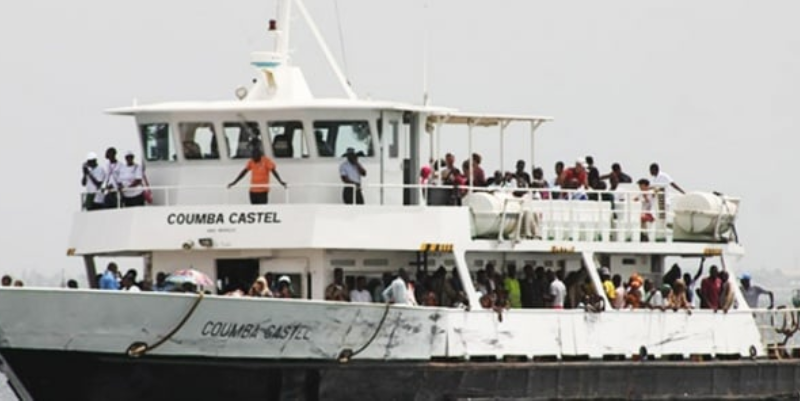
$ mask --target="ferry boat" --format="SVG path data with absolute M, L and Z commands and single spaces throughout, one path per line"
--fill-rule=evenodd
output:
M 289 26 L 293 7 L 314 27 L 301 0 L 282 0 L 271 26 L 276 50 L 251 55 L 258 76 L 252 87 L 237 89 L 235 100 L 214 102 L 174 102 L 112 109 L 109 113 L 134 118 L 141 147 L 134 155 L 145 164 L 153 202 L 145 206 L 76 212 L 67 254 L 83 258 L 90 281 L 104 270 L 95 263 L 114 257 L 142 258 L 146 276 L 192 267 L 215 281 L 206 294 L 25 288 L 0 291 L 0 355 L 11 386 L 22 399 L 395 399 L 522 398 L 532 399 L 765 397 L 797 393 L 796 363 L 769 361 L 757 325 L 738 288 L 733 288 L 737 306 L 726 313 L 700 309 L 675 311 L 613 309 L 602 284 L 601 267 L 626 279 L 636 273 L 659 284 L 671 259 L 710 258 L 736 278 L 735 261 L 745 253 L 734 231 L 739 200 L 713 193 L 691 192 L 655 207 L 654 221 L 642 227 L 642 191 L 622 188 L 595 199 L 562 198 L 577 191 L 481 189 L 471 184 L 444 186 L 420 180 L 419 170 L 450 150 L 442 142 L 443 130 L 459 129 L 472 156 L 474 130 L 493 130 L 501 146 L 508 127 L 522 126 L 532 139 L 551 117 L 465 112 L 452 108 L 358 99 L 328 55 L 347 98 L 316 99 L 289 55 Z M 491 264 L 498 270 L 529 265 L 579 273 L 597 299 L 596 306 L 564 308 L 484 308 L 475 280 L 476 272 Z M 334 269 L 341 268 L 348 282 L 359 276 L 380 280 L 385 273 L 429 274 L 444 266 L 464 291 L 449 307 L 325 301 L 325 288 L 334 281 Z M 276 163 L 287 188 L 272 183 L 268 205 L 250 205 L 246 186 L 226 187 L 257 147 Z M 226 296 L 222 293 L 248 286 L 267 271 L 291 283 L 292 299 Z M 362 185 L 364 205 L 344 205 L 342 196 L 357 190 L 341 182 L 340 166 L 349 151 L 357 153 L 367 174 Z M 529 162 L 538 164 L 532 146 Z

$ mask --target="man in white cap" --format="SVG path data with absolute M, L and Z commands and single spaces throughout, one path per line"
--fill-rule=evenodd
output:
M 346 185 L 343 190 L 343 199 L 344 203 L 350 205 L 354 204 L 363 205 L 364 201 L 361 186 L 361 178 L 367 175 L 366 171 L 358 161 L 358 156 L 353 148 L 348 148 L 344 156 L 348 159 L 340 165 L 340 175 L 343 182 Z
M 278 285 L 276 297 L 277 298 L 291 299 L 292 297 L 291 280 L 289 276 L 285 275 L 278 278 Z
M 120 207 L 119 180 L 119 174 L 122 164 L 117 159 L 117 150 L 113 147 L 109 147 L 106 151 L 105 156 L 107 160 L 105 184 L 103 188 L 105 193 L 104 204 L 104 208 L 109 209 L 114 209 Z
M 769 296 L 770 300 L 770 304 L 768 308 L 771 309 L 774 307 L 774 293 L 756 285 L 751 285 L 751 277 L 747 272 L 740 277 L 741 283 L 741 290 L 746 302 L 750 308 L 758 308 L 758 299 L 760 295 L 765 294 Z
M 94 152 L 89 152 L 87 159 L 82 168 L 83 175 L 81 183 L 86 189 L 84 204 L 84 208 L 88 211 L 104 208 L 104 195 L 101 191 L 103 185 L 106 179 L 106 174 L 104 169 L 98 165 L 97 156 Z
M 131 151 L 127 151 L 125 155 L 125 163 L 119 169 L 119 188 L 122 193 L 123 207 L 145 206 L 143 183 L 143 171 L 141 166 L 134 163 L 135 154 Z

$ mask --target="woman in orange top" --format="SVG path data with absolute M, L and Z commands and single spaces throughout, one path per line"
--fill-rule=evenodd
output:
M 250 198 L 251 204 L 256 205 L 260 204 L 264 205 L 268 203 L 268 199 L 270 176 L 271 172 L 282 186 L 287 187 L 287 185 L 281 178 L 276 170 L 276 166 L 274 162 L 263 154 L 260 148 L 254 148 L 252 159 L 248 161 L 246 166 L 236 179 L 227 186 L 230 188 L 237 184 L 249 171 L 252 173 L 251 178 Z

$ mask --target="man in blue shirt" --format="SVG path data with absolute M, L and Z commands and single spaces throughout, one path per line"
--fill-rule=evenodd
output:
M 99 288 L 102 290 L 119 290 L 118 271 L 117 264 L 111 261 L 106 269 L 100 279 Z

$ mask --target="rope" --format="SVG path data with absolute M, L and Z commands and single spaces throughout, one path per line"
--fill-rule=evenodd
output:
M 386 303 L 383 315 L 371 338 L 360 348 L 354 352 L 350 349 L 343 349 L 340 353 L 338 360 L 341 363 L 347 363 L 353 357 L 359 354 L 368 348 L 377 336 L 383 325 L 388 316 L 391 305 L 390 303 Z
M 151 346 L 144 342 L 135 342 L 130 345 L 126 352 L 129 357 L 135 358 L 140 357 L 157 348 L 168 340 L 182 328 L 195 311 L 204 297 L 204 294 L 201 292 L 187 313 L 177 325 L 166 335 Z

